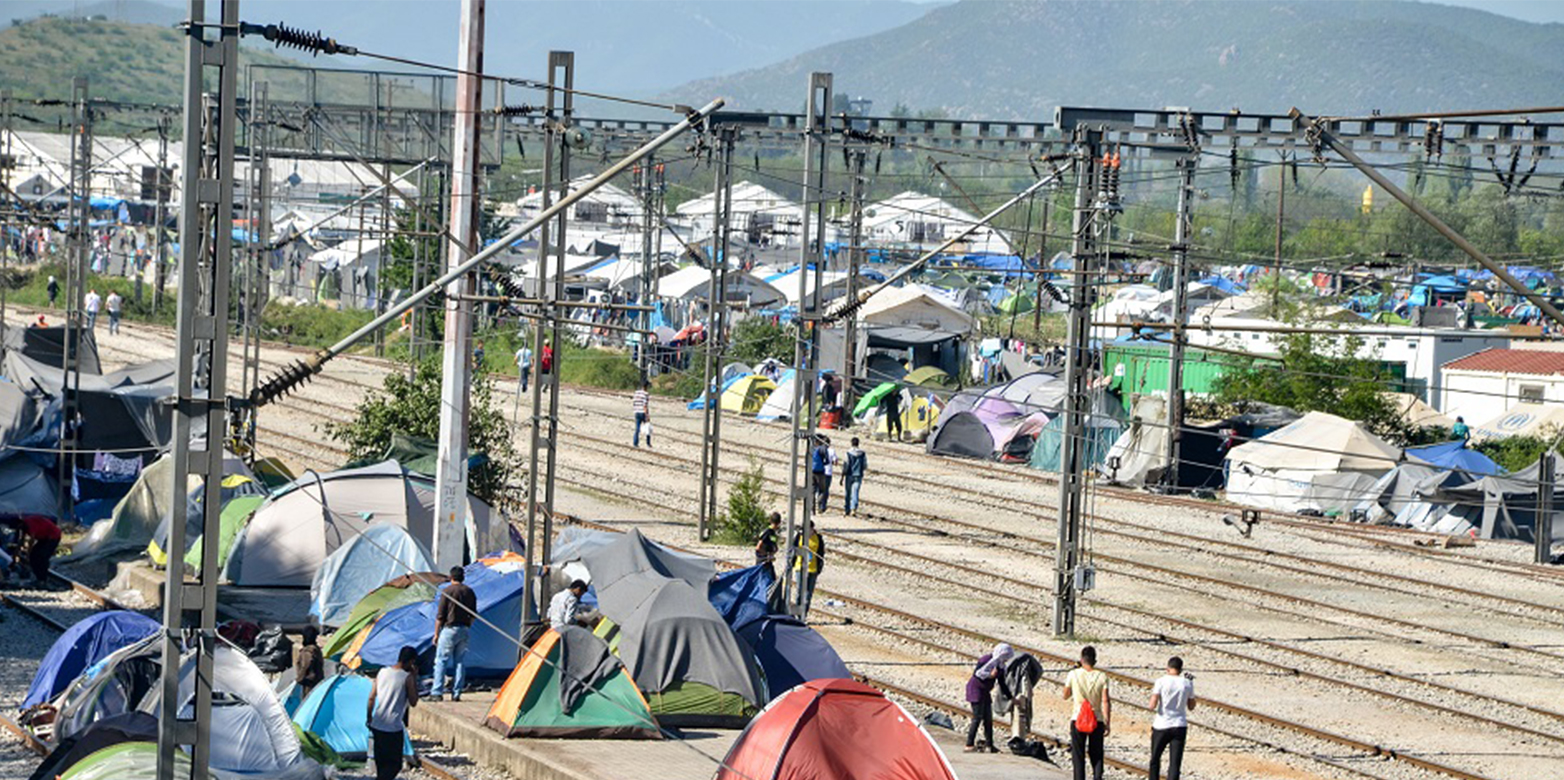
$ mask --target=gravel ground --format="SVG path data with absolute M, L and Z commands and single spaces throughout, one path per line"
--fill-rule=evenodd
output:
M 1262 522 L 1253 540 L 1241 540 L 1219 521 L 1225 510 L 1149 504 L 1099 493 L 1091 508 L 1104 517 L 1093 540 L 1096 552 L 1315 600 L 1319 607 L 1302 607 L 1267 596 L 1172 577 L 1148 582 L 1101 562 L 1097 598 L 1437 681 L 1470 692 L 1442 694 L 1345 671 L 1338 665 L 1234 643 L 1088 603 L 1082 611 L 1081 639 L 1101 644 L 1110 667 L 1149 680 L 1174 648 L 1147 638 L 1159 631 L 1379 688 L 1482 713 L 1485 697 L 1507 699 L 1559 712 L 1564 693 L 1564 665 L 1548 656 L 1452 638 L 1431 628 L 1508 641 L 1560 655 L 1558 611 L 1507 607 L 1482 598 L 1440 592 L 1446 584 L 1546 605 L 1564 605 L 1564 580 L 1477 568 L 1404 548 L 1408 535 L 1375 533 L 1368 529 L 1296 528 Z M 852 537 L 1037 583 L 1034 607 L 985 597 L 985 586 L 954 570 L 930 570 L 962 585 L 938 585 L 879 567 L 836 563 L 821 584 L 945 622 L 1069 655 L 1079 646 L 1047 636 L 1044 585 L 1051 582 L 1051 562 L 1042 543 L 1031 554 L 979 544 L 976 540 L 1016 544 L 1005 534 L 1051 539 L 1056 488 L 1019 472 L 927 457 L 918 446 L 869 443 L 871 473 L 864 499 L 983 525 L 993 531 L 939 536 L 826 513 L 824 527 Z M 1564 758 L 1558 743 L 1489 730 L 1455 717 L 1293 678 L 1252 662 L 1186 645 L 1176 649 L 1198 672 L 1203 694 L 1500 777 L 1554 777 Z M 561 476 L 680 507 L 678 516 L 606 495 L 563 490 L 559 509 L 589 517 L 637 520 L 653 537 L 692 547 L 696 469 L 664 458 L 584 441 L 582 435 L 621 441 L 628 436 L 626 397 L 573 391 L 562 394 Z M 316 466 L 341 460 L 319 433 L 321 415 L 340 416 L 387 370 L 384 364 L 349 359 L 335 362 L 329 372 L 263 414 L 262 442 L 297 451 L 284 458 Z M 959 658 L 939 658 L 858 627 L 825 627 L 854 668 L 941 698 L 957 699 L 966 664 Z M 1196 730 L 1190 760 L 1200 777 L 1347 776 L 1320 764 Z M 751 453 L 775 476 L 787 473 L 777 451 L 786 446 L 786 428 L 728 417 L 724 421 L 724 463 L 729 471 Z M 653 401 L 661 453 L 698 458 L 699 416 L 661 398 Z M 167 332 L 128 325 L 127 336 L 104 340 L 105 363 L 169 356 Z M 1398 762 L 1348 758 L 1348 750 L 1313 745 L 1310 749 L 1378 777 L 1422 777 Z M 1301 738 L 1207 711 L 1202 721 L 1276 744 L 1299 747 Z M 1128 710 L 1125 724 L 1116 726 L 1112 750 L 1128 760 L 1141 760 L 1144 722 Z M 1356 568 L 1348 573 L 1321 568 L 1317 576 L 1265 565 L 1268 550 Z M 1476 561 L 1525 562 L 1529 550 L 1515 544 L 1482 543 L 1456 555 Z M 1556 734 L 1562 721 L 1491 703 L 1488 714 Z M 1242 562 L 1215 544 L 1175 542 L 1168 532 L 1193 534 L 1214 543 L 1244 544 Z M 1395 617 L 1427 628 L 1409 628 L 1348 615 L 1343 608 Z M 895 477 L 902 474 L 979 491 L 985 499 Z M 744 550 L 705 548 L 725 558 L 744 558 Z M 1386 571 L 1421 581 L 1396 583 L 1374 574 Z M 936 640 L 977 653 L 948 632 Z M 1039 727 L 1058 724 L 1058 712 L 1039 716 Z M 864 615 L 863 620 L 884 624 L 885 617 Z M 885 560 L 918 569 L 911 560 Z

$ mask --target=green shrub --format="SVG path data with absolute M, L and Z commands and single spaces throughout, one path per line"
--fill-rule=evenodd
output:
M 754 365 L 769 357 L 790 364 L 795 358 L 794 330 L 773 323 L 766 317 L 749 317 L 733 327 L 731 336 L 732 342 L 727 351 L 736 359 Z
M 716 520 L 712 540 L 720 544 L 739 545 L 752 544 L 767 527 L 772 508 L 771 501 L 764 488 L 764 468 L 751 456 L 748 467 L 730 489 L 728 493 L 727 508 Z

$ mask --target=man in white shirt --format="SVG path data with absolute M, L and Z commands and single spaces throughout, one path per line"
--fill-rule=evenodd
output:
M 557 593 L 551 600 L 548 613 L 551 628 L 557 629 L 570 625 L 575 625 L 580 611 L 580 599 L 586 592 L 588 588 L 587 584 L 581 580 L 574 580 L 568 588 Z
M 532 361 L 532 350 L 524 344 L 514 353 L 519 377 L 519 392 L 525 394 L 528 390 Z
M 1162 754 L 1166 750 L 1169 755 L 1167 780 L 1180 780 L 1182 758 L 1187 735 L 1187 712 L 1197 707 L 1192 679 L 1183 675 L 1183 663 L 1180 657 L 1169 658 L 1166 675 L 1155 681 L 1150 706 L 1155 713 L 1152 725 L 1151 760 L 1149 770 L 1149 780 L 1160 780 L 1160 767 Z
M 95 329 L 96 320 L 101 307 L 102 300 L 100 295 L 94 290 L 90 290 L 84 298 L 84 307 L 87 318 L 87 324 L 89 329 Z
M 112 335 L 119 333 L 119 324 L 121 319 L 123 298 L 115 291 L 111 291 L 105 302 L 106 309 L 109 316 L 109 333 Z

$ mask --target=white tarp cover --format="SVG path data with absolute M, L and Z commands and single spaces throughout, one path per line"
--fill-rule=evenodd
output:
M 944 299 L 914 285 L 886 289 L 875 294 L 859 310 L 858 319 L 865 324 L 892 327 L 907 327 L 963 335 L 977 330 L 977 321 L 973 316 Z
M 1503 414 L 1480 425 L 1473 426 L 1471 432 L 1473 441 L 1478 442 L 1494 439 L 1518 436 L 1542 436 L 1564 431 L 1564 406 L 1556 404 L 1520 403 L 1510 408 Z
M 278 491 L 260 507 L 234 541 L 224 575 L 231 583 L 248 586 L 309 587 L 319 568 L 330 554 L 372 525 L 387 524 L 402 527 L 427 548 L 433 545 L 435 495 L 432 483 L 409 475 L 397 462 L 390 460 L 368 466 L 323 474 L 308 473 Z M 473 558 L 492 551 L 509 549 L 509 535 L 504 523 L 492 520 L 489 506 L 469 495 L 467 543 Z
M 435 570 L 432 557 L 427 548 L 398 526 L 385 524 L 371 526 L 332 553 L 319 568 L 311 585 L 310 613 L 323 626 L 336 627 L 342 625 L 355 605 L 366 595 L 392 579 L 407 574 Z
M 1226 457 L 1228 470 L 1227 497 L 1237 503 L 1280 511 L 1316 511 L 1324 513 L 1345 513 L 1373 493 L 1378 478 L 1404 460 L 1402 450 L 1380 439 L 1355 422 L 1322 412 L 1310 412 L 1300 419 L 1260 439 L 1233 448 Z
M 795 385 L 797 373 L 794 369 L 789 368 L 784 371 L 776 387 L 767 398 L 756 415 L 756 419 L 760 421 L 773 421 L 791 419 L 791 403 L 796 392 Z

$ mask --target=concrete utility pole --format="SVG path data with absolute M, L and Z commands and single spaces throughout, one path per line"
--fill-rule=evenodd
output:
M 436 485 L 438 505 L 432 553 L 438 572 L 465 563 L 463 550 L 468 507 L 468 431 L 472 374 L 472 303 L 464 299 L 475 291 L 473 275 L 465 275 L 447 284 L 438 454 Z M 477 233 L 480 198 L 478 186 L 482 81 L 483 61 L 485 0 L 462 0 L 459 35 L 458 65 L 461 69 L 456 86 L 447 270 L 459 266 L 481 247 Z
M 92 243 L 90 223 L 91 176 L 93 161 L 93 110 L 89 104 L 88 80 L 82 76 L 73 79 L 70 174 L 68 193 L 69 254 L 66 264 L 66 317 L 61 341 L 62 393 L 62 412 L 60 422 L 60 455 L 57 465 L 59 504 L 67 518 L 75 518 L 74 502 L 71 489 L 77 456 L 80 376 L 80 356 L 86 342 L 95 340 L 87 327 L 83 309 Z
M 546 439 L 547 471 L 543 532 L 540 547 L 545 565 L 550 560 L 553 534 L 552 530 L 555 508 L 559 415 L 560 378 L 562 367 L 564 329 L 562 323 L 562 309 L 554 308 L 550 318 L 553 345 L 556 351 L 555 364 L 548 383 L 549 400 L 548 435 Z M 559 159 L 559 194 L 562 199 L 569 195 L 571 183 L 571 152 L 576 136 L 571 131 L 574 121 L 574 53 L 565 51 L 550 52 L 548 76 L 549 114 L 553 115 L 554 99 L 558 96 L 563 124 L 560 128 L 558 149 Z M 560 304 L 566 300 L 565 277 L 568 241 L 567 224 L 569 212 L 565 209 L 557 215 L 556 267 L 554 272 L 552 300 Z M 563 90 L 553 89 L 557 85 L 563 85 Z
M 784 559 L 784 595 L 794 614 L 802 617 L 802 598 L 808 565 L 801 566 L 796 576 L 788 577 L 785 568 L 795 555 L 806 555 L 812 527 L 813 500 L 810 485 L 810 453 L 815 435 L 814 386 L 817 375 L 818 352 L 819 300 L 809 301 L 806 269 L 812 264 L 817 265 L 823 249 L 825 215 L 823 198 L 827 161 L 827 119 L 832 100 L 833 75 L 816 71 L 810 75 L 806 111 L 800 257 L 799 294 L 797 321 L 799 328 L 794 364 L 795 391 L 790 410 L 790 424 L 794 427 L 790 450 L 789 503 L 787 526 L 787 555 Z M 805 548 L 801 551 L 793 546 L 800 530 Z M 817 236 L 811 235 L 811 210 Z M 804 489 L 799 488 L 802 473 Z
M 190 477 L 200 483 L 203 538 L 216 539 L 220 536 L 227 376 L 232 257 L 232 230 L 239 34 L 239 2 L 223 2 L 221 24 L 207 27 L 205 0 L 190 0 L 186 45 L 180 247 L 181 251 L 175 394 L 167 400 L 173 409 L 172 470 L 167 506 L 173 507 L 166 550 L 172 550 L 165 580 L 157 780 L 175 780 L 177 752 L 190 747 L 190 780 L 207 780 L 211 754 L 212 732 L 212 685 L 217 637 L 218 544 L 203 545 L 197 584 L 187 584 L 180 552 L 184 550 Z M 196 651 L 191 700 L 181 696 L 179 682 L 187 643 Z M 203 93 L 205 83 L 213 85 L 215 93 Z M 192 716 L 187 718 L 180 713 L 188 704 Z
M 1080 562 L 1081 523 L 1084 503 L 1085 455 L 1082 438 L 1090 408 L 1089 387 L 1092 368 L 1090 356 L 1091 311 L 1096 285 L 1094 266 L 1099 212 L 1092 198 L 1099 188 L 1101 131 L 1078 127 L 1076 138 L 1076 193 L 1073 222 L 1072 264 L 1069 303 L 1064 407 L 1065 423 L 1060 465 L 1058 533 L 1056 551 L 1055 603 L 1053 613 L 1053 629 L 1056 636 L 1074 635 L 1078 584 L 1076 580 Z
M 867 182 L 864 173 L 867 150 L 862 147 L 850 150 L 848 158 L 852 180 L 850 193 L 851 203 L 848 256 L 847 300 L 855 300 L 858 292 L 858 279 L 863 255 L 862 248 L 862 233 Z M 845 322 L 841 375 L 844 382 L 840 404 L 849 409 L 854 405 L 854 379 L 858 376 L 857 327 L 857 317 L 850 317 Z
M 1185 413 L 1185 396 L 1183 388 L 1183 374 L 1186 344 L 1187 306 L 1187 293 L 1189 281 L 1188 248 L 1192 227 L 1194 172 L 1198 162 L 1198 156 L 1192 155 L 1177 161 L 1176 165 L 1179 172 L 1179 185 L 1174 242 L 1173 304 L 1174 324 L 1168 371 L 1167 419 L 1169 424 L 1167 447 L 1167 466 L 1163 475 L 1163 484 L 1171 490 L 1177 491 Z
M 718 128 L 719 158 L 713 195 L 714 204 L 710 279 L 708 285 L 708 320 L 704 377 L 706 392 L 703 413 L 702 496 L 698 517 L 698 536 L 703 541 L 709 539 L 711 523 L 717 518 L 720 495 L 721 405 L 721 357 L 726 342 L 725 335 L 728 329 L 728 310 L 726 298 L 728 262 L 732 209 L 732 159 L 737 131 L 732 125 Z

